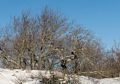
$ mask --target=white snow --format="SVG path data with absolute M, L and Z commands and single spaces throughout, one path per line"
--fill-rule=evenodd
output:
M 50 78 L 51 76 L 50 71 L 42 70 L 37 71 L 39 70 L 26 70 L 14 69 L 16 70 L 2 69 L 0 67 L 0 84 L 43 84 L 41 83 L 42 81 L 41 77 L 42 78 L 43 77 Z M 79 81 L 78 82 L 77 84 L 120 84 L 120 77 L 112 78 L 97 79 L 89 77 L 81 76 L 73 75 L 71 76 L 69 76 L 70 78 L 71 77 L 70 80 L 74 79 L 73 78 Z M 63 73 L 57 71 L 53 71 L 55 72 L 51 72 L 56 75 L 57 75 L 57 77 L 61 78 L 59 79 L 65 78 L 63 79 L 68 80 L 68 77 L 68 76 L 61 74 Z

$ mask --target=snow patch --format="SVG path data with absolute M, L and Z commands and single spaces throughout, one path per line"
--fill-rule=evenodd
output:
M 42 77 L 48 78 L 48 79 L 52 76 L 50 71 L 42 70 L 26 70 L 14 69 L 16 70 L 2 69 L 0 67 L 0 84 L 42 84 Z M 91 77 L 81 76 L 76 75 L 72 75 L 66 76 L 68 75 L 63 75 L 62 73 L 57 71 L 53 71 L 52 74 L 56 75 L 59 79 L 60 78 L 61 81 L 63 81 L 62 78 L 64 78 L 64 82 L 68 80 L 72 81 L 73 79 L 78 81 L 77 84 L 120 84 L 120 77 L 112 78 L 96 79 Z

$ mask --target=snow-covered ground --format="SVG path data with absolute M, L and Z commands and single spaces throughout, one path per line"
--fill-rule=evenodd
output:
M 48 80 L 51 76 L 50 71 L 40 70 L 41 71 L 35 70 L 26 70 L 14 69 L 16 70 L 2 69 L 0 67 L 0 84 L 43 84 L 42 81 L 42 77 L 48 78 Z M 115 78 L 111 78 L 97 79 L 89 77 L 81 76 L 73 75 L 71 76 L 69 76 L 70 78 L 71 77 L 70 80 L 73 80 L 74 79 L 78 81 L 76 84 L 120 84 L 120 79 L 119 77 Z M 64 78 L 67 82 L 68 78 L 69 77 L 65 75 L 64 75 L 60 72 L 55 71 L 51 73 L 53 74 L 60 78 L 60 79 Z

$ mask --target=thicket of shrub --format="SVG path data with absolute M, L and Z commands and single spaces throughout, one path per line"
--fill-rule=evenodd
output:
M 20 68 L 25 69 L 36 69 L 41 70 L 39 69 L 52 70 L 56 70 L 64 72 L 62 73 L 73 74 L 80 74 L 89 75 L 91 74 L 92 76 L 100 78 L 101 77 L 114 77 L 119 76 L 120 68 L 120 50 L 119 46 L 116 46 L 110 50 L 109 51 L 109 52 L 104 49 L 100 41 L 88 30 L 78 25 L 76 25 L 71 22 L 66 18 L 52 10 L 47 8 L 45 8 L 41 13 L 40 15 L 36 16 L 31 16 L 29 12 L 25 12 L 20 15 L 22 16 L 15 17 L 17 16 L 14 17 L 12 22 L 6 28 L 8 33 L 4 32 L 3 35 L 0 40 L 0 56 L 2 65 L 4 65 L 0 67 L 14 69 L 18 68 L 19 70 Z

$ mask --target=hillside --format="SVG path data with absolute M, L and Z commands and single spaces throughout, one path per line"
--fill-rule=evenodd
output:
M 23 70 L 17 69 L 13 70 L 5 69 L 0 69 L 0 84 L 50 84 L 54 83 L 52 81 L 54 81 L 51 78 L 52 78 L 52 74 L 51 76 L 50 71 L 41 70 L 37 71 L 39 70 Z M 120 79 L 119 77 L 115 78 L 111 78 L 97 79 L 89 77 L 81 76 L 73 75 L 69 76 L 71 75 L 67 76 L 65 73 L 65 75 L 60 72 L 56 71 L 52 71 L 51 73 L 55 75 L 54 76 L 54 77 L 59 79 L 57 81 L 61 82 L 61 84 L 120 84 Z M 50 83 L 48 83 L 44 80 L 47 79 L 47 81 L 49 81 Z M 52 80 L 51 82 L 49 80 L 50 80 L 50 79 Z M 55 83 L 58 84 L 58 82 Z M 67 82 L 69 81 L 70 83 Z

